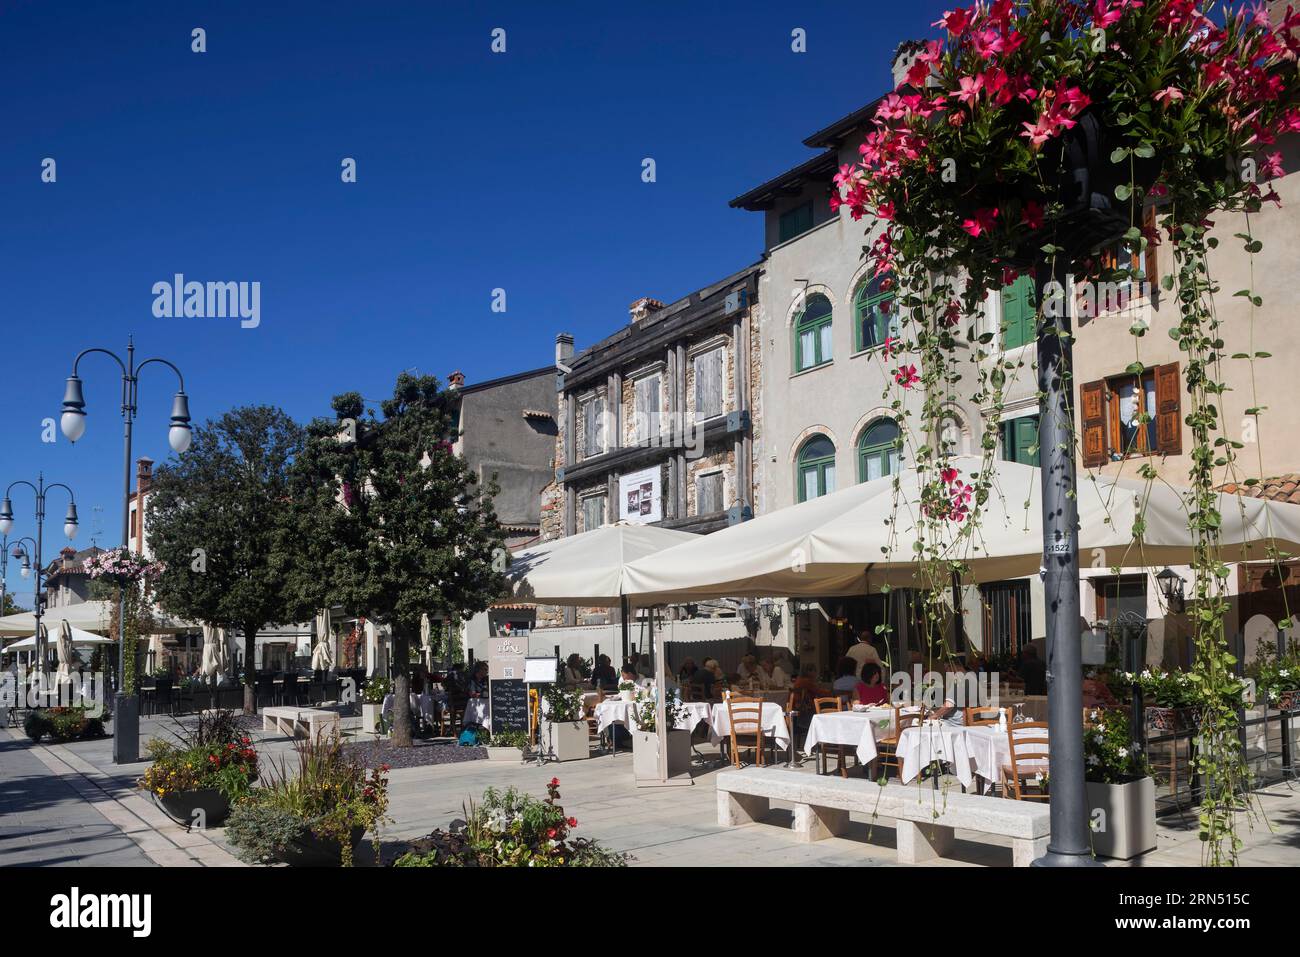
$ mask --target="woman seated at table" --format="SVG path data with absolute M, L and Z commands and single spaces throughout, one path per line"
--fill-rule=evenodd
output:
M 863 665 L 861 676 L 855 688 L 859 703 L 869 705 L 881 705 L 886 703 L 888 699 L 888 688 L 884 685 L 882 671 L 879 665 L 871 661 Z
M 612 666 L 611 659 L 606 655 L 602 654 L 597 657 L 596 664 L 592 672 L 591 680 L 593 685 L 604 690 L 611 690 L 616 689 L 618 682 L 618 676 Z
M 738 681 L 743 685 L 760 684 L 763 677 L 755 656 L 747 653 L 741 660 L 738 671 Z
M 804 715 L 812 714 L 814 699 L 819 696 L 821 691 L 816 675 L 816 665 L 808 664 L 801 669 L 800 676 L 793 681 L 791 688 L 792 709 Z
M 687 658 L 684 662 L 678 676 L 679 682 L 683 685 L 689 685 L 697 691 L 696 697 L 706 699 L 712 696 L 715 677 L 711 670 L 697 666 L 693 659 Z
M 853 657 L 844 656 L 838 663 L 836 671 L 837 676 L 833 682 L 832 689 L 836 694 L 851 694 L 855 692 L 858 682 L 858 663 Z
M 586 685 L 586 681 L 581 672 L 581 656 L 574 652 L 567 658 L 561 679 L 563 684 L 569 687 L 577 687 Z
M 479 660 L 475 664 L 472 674 L 466 683 L 466 692 L 468 697 L 475 698 L 484 697 L 488 694 L 489 688 L 488 674 L 489 670 L 487 661 Z
M 786 672 L 777 665 L 771 656 L 765 656 L 760 663 L 760 670 L 764 688 L 775 690 L 784 690 L 790 687 L 790 679 Z

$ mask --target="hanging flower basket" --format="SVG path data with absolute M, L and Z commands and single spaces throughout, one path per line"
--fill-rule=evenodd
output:
M 162 562 L 150 560 L 125 548 L 118 548 L 104 551 L 87 559 L 84 564 L 85 571 L 91 579 L 110 581 L 123 587 L 143 581 L 156 580 L 166 568 Z

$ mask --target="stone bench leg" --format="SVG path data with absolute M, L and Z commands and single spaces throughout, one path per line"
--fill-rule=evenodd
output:
M 923 863 L 946 855 L 952 848 L 955 838 L 955 828 L 933 824 L 918 824 L 904 820 L 897 820 L 896 836 L 897 858 L 900 863 L 911 864 Z
M 1046 855 L 1049 837 L 1043 837 L 1036 839 L 1016 839 L 1012 841 L 1013 861 L 1013 867 L 1028 867 L 1035 859 Z
M 809 843 L 841 835 L 846 831 L 849 823 L 849 812 L 845 810 L 815 806 L 806 804 L 794 804 L 793 828 L 795 837 L 799 842 Z
M 736 826 L 756 822 L 765 816 L 770 809 L 770 801 L 766 798 L 748 794 L 724 791 L 717 791 L 718 823 L 722 826 Z

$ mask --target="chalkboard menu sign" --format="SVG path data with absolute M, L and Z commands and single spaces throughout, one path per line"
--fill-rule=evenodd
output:
M 522 679 L 491 680 L 489 690 L 492 731 L 496 733 L 505 730 L 518 730 L 527 732 L 529 727 L 527 687 Z

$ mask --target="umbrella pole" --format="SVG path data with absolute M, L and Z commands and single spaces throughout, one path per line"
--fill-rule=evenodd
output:
M 627 596 L 620 596 L 622 655 L 622 663 L 627 663 L 629 656 L 630 631 L 629 612 L 629 602 Z

